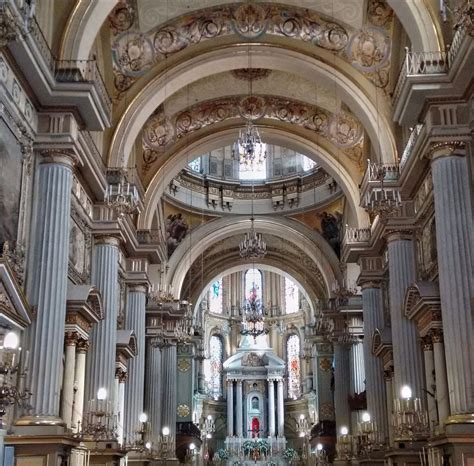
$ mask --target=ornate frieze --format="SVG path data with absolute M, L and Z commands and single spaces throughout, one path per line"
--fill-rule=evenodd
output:
M 268 35 L 278 36 L 302 41 L 334 53 L 350 63 L 380 87 L 386 87 L 389 79 L 390 41 L 388 29 L 391 25 L 392 14 L 390 8 L 383 1 L 370 1 L 368 10 L 369 24 L 360 30 L 341 25 L 334 21 L 308 9 L 271 3 L 237 3 L 199 10 L 173 19 L 144 33 L 134 26 L 134 13 L 130 7 L 120 3 L 111 14 L 109 19 L 113 35 L 112 49 L 116 89 L 118 97 L 132 85 L 136 79 L 143 75 L 155 65 L 170 55 L 181 51 L 190 46 L 216 38 L 235 34 L 245 40 L 253 40 Z
M 146 172 L 159 156 L 185 135 L 223 121 L 235 118 L 251 119 L 268 118 L 299 126 L 314 132 L 323 137 L 342 149 L 348 149 L 347 155 L 359 163 L 362 155 L 363 133 L 362 126 L 355 116 L 346 111 L 342 111 L 337 114 L 332 114 L 324 109 L 295 100 L 267 95 L 258 96 L 234 96 L 207 101 L 199 103 L 171 117 L 166 116 L 162 106 L 149 118 L 143 130 L 142 142 L 144 167 Z

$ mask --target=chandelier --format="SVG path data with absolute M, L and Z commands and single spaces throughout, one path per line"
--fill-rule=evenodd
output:
M 252 336 L 255 341 L 258 336 L 269 334 L 269 330 L 264 321 L 264 309 L 256 298 L 252 298 L 247 301 L 242 311 L 242 315 L 243 315 L 240 334 L 244 336 Z
M 107 206 L 115 210 L 119 216 L 123 216 L 127 214 L 132 214 L 138 209 L 140 202 L 140 197 L 136 185 L 127 181 L 127 172 L 123 169 L 112 170 L 112 169 L 108 175 L 111 180 L 106 189 L 104 199 Z
M 235 142 L 232 151 L 233 158 L 238 158 L 240 164 L 250 168 L 255 164 L 261 164 L 265 159 L 267 155 L 266 150 L 266 146 L 262 141 L 261 137 L 257 128 L 253 124 L 251 120 L 249 119 L 245 128 L 240 130 L 239 136 Z
M 240 241 L 239 248 L 239 252 L 240 258 L 245 259 L 256 259 L 261 258 L 265 256 L 267 252 L 267 247 L 261 233 L 256 233 L 254 226 L 254 219 L 252 215 L 251 220 L 251 227 L 249 232 L 244 234 L 244 239 Z

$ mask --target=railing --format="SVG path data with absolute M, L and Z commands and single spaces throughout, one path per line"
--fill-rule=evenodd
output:
M 346 227 L 344 241 L 346 244 L 353 243 L 369 242 L 371 237 L 371 228 L 360 228 Z
M 137 236 L 139 243 L 144 244 L 164 244 L 164 238 L 162 233 L 161 230 L 157 229 L 155 230 L 141 230 L 137 231 Z
M 399 176 L 399 164 L 372 163 L 369 159 L 366 173 L 364 177 L 365 181 L 370 182 L 377 181 L 381 182 L 381 175 L 383 172 L 383 181 L 396 181 Z
M 28 30 L 32 37 L 33 37 L 42 57 L 47 64 L 49 69 L 54 73 L 55 64 L 56 60 L 42 31 L 34 16 L 29 19 L 28 25 Z
M 408 140 L 404 150 L 400 161 L 400 165 L 399 169 L 401 171 L 406 163 L 409 159 L 412 153 L 414 147 L 418 139 L 418 137 L 422 130 L 424 125 L 422 124 L 417 124 L 413 129 Z
M 55 77 L 58 82 L 84 82 L 92 84 L 96 86 L 98 92 L 106 106 L 108 111 L 111 112 L 112 108 L 112 101 L 108 93 L 102 76 L 98 68 L 96 60 L 55 60 Z

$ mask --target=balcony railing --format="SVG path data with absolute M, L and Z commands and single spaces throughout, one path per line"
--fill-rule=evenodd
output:
M 439 75 L 446 74 L 449 70 L 457 57 L 462 44 L 466 36 L 472 28 L 471 10 L 466 8 L 461 20 L 458 25 L 451 44 L 445 51 L 427 52 L 413 52 L 406 48 L 406 52 L 405 59 L 400 71 L 393 95 L 393 106 L 396 106 L 407 78 L 415 76 Z
M 414 147 L 423 128 L 425 124 L 417 124 L 413 129 L 408 140 L 404 150 L 400 161 L 400 165 L 399 169 L 401 171 L 411 156 Z
M 360 228 L 346 227 L 344 239 L 345 244 L 352 244 L 365 242 L 369 242 L 371 237 L 371 228 Z
M 109 115 L 112 110 L 112 100 L 108 92 L 101 74 L 97 66 L 96 60 L 57 60 L 50 48 L 48 43 L 35 17 L 31 17 L 28 22 L 28 29 L 29 33 L 34 40 L 43 59 L 58 82 L 66 82 L 71 83 L 76 82 L 89 83 L 94 85 L 107 109 Z

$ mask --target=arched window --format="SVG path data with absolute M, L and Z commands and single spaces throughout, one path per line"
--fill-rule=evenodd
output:
M 222 375 L 223 353 L 223 344 L 222 339 L 218 336 L 214 335 L 210 337 L 209 346 L 209 358 L 204 360 L 204 372 L 207 395 L 216 400 L 222 396 Z
M 262 299 L 262 274 L 260 270 L 254 268 L 248 270 L 245 274 L 245 279 L 244 283 L 245 289 L 245 297 L 248 302 L 255 301 L 260 303 Z
M 222 314 L 223 308 L 223 299 L 222 292 L 223 294 L 222 283 L 222 278 L 212 284 L 209 290 L 209 310 L 211 313 Z
M 189 168 L 194 171 L 198 173 L 200 173 L 201 169 L 201 157 L 199 157 L 188 163 Z
M 253 397 L 251 401 L 251 404 L 252 410 L 259 410 L 259 401 L 258 397 Z
M 291 280 L 285 277 L 285 313 L 290 314 L 298 312 L 299 308 L 299 297 L 298 288 L 296 284 Z
M 288 380 L 288 398 L 296 399 L 301 396 L 300 375 L 300 339 L 298 335 L 292 335 L 288 337 L 287 344 L 287 358 Z

